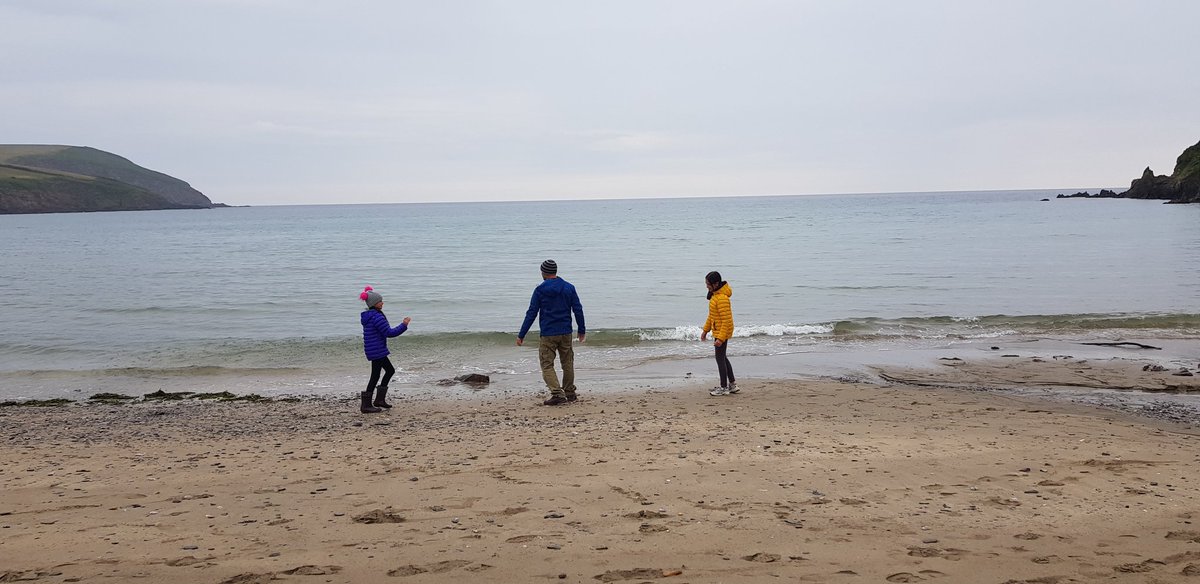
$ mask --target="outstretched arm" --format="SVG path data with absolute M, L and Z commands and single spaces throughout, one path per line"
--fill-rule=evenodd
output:
M 530 303 L 528 308 L 522 325 L 518 335 L 518 345 L 522 344 L 523 340 L 531 327 L 534 320 L 537 316 L 540 305 L 538 289 L 535 289 L 531 297 Z
M 376 331 L 385 337 L 397 337 L 403 335 L 404 331 L 408 331 L 408 325 L 403 323 L 393 326 L 388 323 L 388 319 L 376 320 Z
M 391 327 L 385 315 L 383 318 L 374 320 L 374 326 L 376 330 L 381 336 L 390 337 L 398 336 L 407 330 L 407 323 L 409 319 L 407 319 L 399 325 L 395 327 Z
M 404 333 L 408 329 L 408 325 L 411 321 L 411 317 L 405 317 L 400 325 L 390 329 L 386 332 L 388 337 L 393 337 L 398 336 Z
M 572 302 L 571 306 L 578 328 L 578 338 L 581 343 L 585 340 L 586 332 L 586 327 L 583 309 L 577 293 L 572 288 L 571 302 Z

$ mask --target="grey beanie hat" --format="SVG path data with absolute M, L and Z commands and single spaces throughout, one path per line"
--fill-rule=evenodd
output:
M 555 261 L 550 259 L 548 259 L 541 263 L 540 269 L 543 274 L 552 275 L 556 275 L 557 271 L 557 265 Z
M 365 301 L 368 308 L 372 308 L 382 301 L 383 299 L 382 295 L 372 289 L 369 285 L 360 296 L 361 299 Z

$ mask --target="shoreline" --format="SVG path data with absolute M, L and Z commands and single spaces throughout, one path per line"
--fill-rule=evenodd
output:
M 742 394 L 713 399 L 696 382 L 671 390 L 639 388 L 581 395 L 580 403 L 542 408 L 534 395 L 398 400 L 390 413 L 363 415 L 336 397 L 280 403 L 175 402 L 93 407 L 0 409 L 4 440 L 0 478 L 6 495 L 0 507 L 0 575 L 32 581 L 126 580 L 242 584 L 279 580 L 301 582 L 460 582 L 463 578 L 493 581 L 640 582 L 753 582 L 774 579 L 817 582 L 1056 581 L 1184 582 L 1200 571 L 1200 473 L 1195 452 L 1200 433 L 1103 409 L 988 392 L 818 381 L 745 379 Z
M 1132 338 L 1127 346 L 1098 346 L 1084 344 L 1077 339 L 1015 338 L 1000 340 L 957 341 L 934 346 L 857 350 L 805 347 L 801 350 L 771 355 L 732 355 L 738 375 L 763 380 L 864 383 L 879 386 L 943 387 L 1032 396 L 1043 399 L 1102 406 L 1161 420 L 1200 424 L 1200 369 L 1195 355 L 1200 355 L 1200 340 Z M 90 405 L 92 396 L 112 394 L 107 402 L 194 400 L 238 401 L 341 400 L 355 395 L 365 375 L 346 375 L 334 390 L 328 385 L 310 392 L 276 391 L 256 378 L 237 374 L 214 384 L 210 378 L 191 387 L 189 377 L 148 379 L 143 392 L 74 391 L 35 399 L 0 399 L 0 407 L 19 406 L 31 401 L 67 399 L 78 405 Z M 699 383 L 715 383 L 715 367 L 709 357 L 652 359 L 626 367 L 598 369 L 576 367 L 582 391 L 608 395 L 639 389 L 673 391 Z M 400 367 L 391 396 L 407 400 L 489 400 L 541 395 L 543 388 L 539 372 L 492 374 L 490 383 L 482 386 L 428 381 L 414 382 Z M 1135 347 L 1139 343 L 1160 349 Z M 190 396 L 169 395 L 184 392 Z
M 840 334 L 798 333 L 809 325 L 771 325 L 758 328 L 772 332 L 736 338 L 730 348 L 730 359 L 754 361 L 747 371 L 757 377 L 874 379 L 874 366 L 936 366 L 939 357 L 989 354 L 993 345 L 1003 353 L 1040 350 L 1049 355 L 1066 353 L 1081 357 L 1132 356 L 1156 359 L 1171 367 L 1174 360 L 1195 368 L 1200 349 L 1200 321 L 1191 315 L 1141 319 L 1128 315 L 1075 315 L 1012 317 L 981 317 L 985 325 L 969 319 L 925 318 L 882 321 L 866 318 L 854 325 L 828 324 L 830 329 L 845 328 Z M 0 363 L 0 400 L 61 398 L 76 399 L 95 393 L 145 394 L 160 391 L 232 392 L 271 395 L 339 394 L 364 384 L 368 365 L 361 353 L 361 340 L 298 337 L 276 341 L 225 339 L 172 343 L 149 352 L 120 347 L 92 350 L 86 344 L 70 349 L 57 360 L 47 359 L 57 351 L 21 344 Z M 534 384 L 539 376 L 535 347 L 513 347 L 512 336 L 502 333 L 436 333 L 400 337 L 393 347 L 398 383 L 416 387 L 470 373 L 490 375 L 498 385 Z M 699 327 L 667 329 L 625 329 L 603 333 L 576 348 L 576 365 L 584 376 L 601 384 L 619 379 L 636 382 L 635 376 L 656 375 L 655 382 L 671 382 L 691 364 L 711 359 L 712 347 L 699 341 Z M 1134 339 L 1165 347 L 1163 351 L 1143 352 L 1085 347 L 1079 343 L 1094 341 L 1120 341 Z M 1038 321 L 1041 333 L 1022 333 L 1021 319 Z M 1086 330 L 1089 318 L 1122 328 Z M 1068 332 L 1057 331 L 1052 324 L 1063 318 L 1068 322 Z M 711 368 L 700 364 L 692 371 L 701 373 Z

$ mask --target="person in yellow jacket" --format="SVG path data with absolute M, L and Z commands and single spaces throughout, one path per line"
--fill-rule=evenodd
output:
M 709 332 L 712 332 L 714 346 L 720 381 L 720 385 L 710 390 L 710 395 L 719 396 L 739 393 L 732 366 L 727 357 L 728 342 L 733 337 L 734 325 L 730 300 L 732 290 L 727 282 L 723 281 L 719 272 L 713 271 L 706 275 L 705 280 L 708 291 L 709 311 L 700 339 L 705 341 Z

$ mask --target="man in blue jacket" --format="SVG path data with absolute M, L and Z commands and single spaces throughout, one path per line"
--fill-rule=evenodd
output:
M 574 380 L 572 335 L 572 312 L 578 325 L 578 340 L 584 343 L 586 331 L 583 309 L 574 286 L 557 276 L 557 265 L 552 259 L 541 263 L 543 281 L 534 291 L 523 323 L 517 338 L 516 345 L 521 346 L 535 318 L 539 321 L 540 336 L 539 359 L 543 377 L 551 395 L 543 404 L 553 406 L 578 400 Z M 563 371 L 562 384 L 560 385 L 554 367 L 555 353 L 560 359 Z

